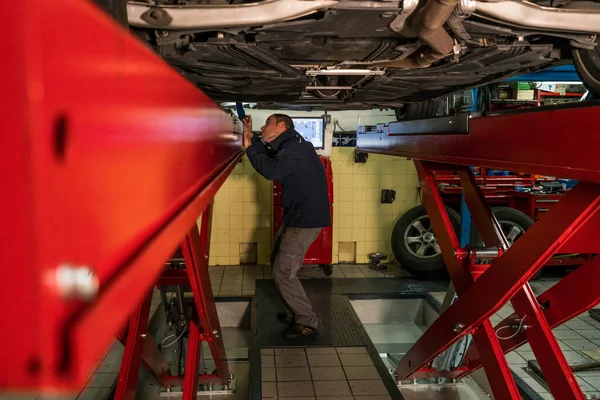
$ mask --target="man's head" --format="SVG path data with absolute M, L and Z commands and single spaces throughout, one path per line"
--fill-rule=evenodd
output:
M 293 124 L 292 120 L 288 115 L 282 114 L 273 114 L 267 118 L 266 122 L 261 128 L 261 133 L 263 141 L 269 143 L 275 139 L 288 129 L 293 128 Z

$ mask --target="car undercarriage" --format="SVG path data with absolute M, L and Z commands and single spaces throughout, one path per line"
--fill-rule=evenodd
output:
M 600 3 L 584 1 L 552 0 L 547 2 L 458 0 L 435 0 L 373 1 L 339 0 L 192 1 L 171 0 L 149 3 L 127 2 L 127 19 L 131 29 L 188 79 L 216 101 L 237 101 L 254 102 L 263 107 L 309 109 L 395 108 L 407 103 L 421 102 L 473 87 L 483 86 L 513 76 L 574 62 L 583 81 L 596 96 L 600 91 L 600 57 L 596 33 L 600 31 Z

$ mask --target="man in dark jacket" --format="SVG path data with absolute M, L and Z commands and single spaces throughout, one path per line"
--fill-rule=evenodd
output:
M 271 255 L 271 262 L 275 282 L 281 296 L 290 312 L 278 314 L 277 318 L 282 322 L 290 325 L 290 329 L 286 331 L 285 338 L 296 339 L 314 336 L 318 333 L 319 321 L 296 274 L 302 266 L 305 253 L 310 245 L 318 236 L 322 228 L 331 225 L 325 170 L 312 144 L 295 131 L 290 117 L 283 114 L 273 114 L 267 119 L 265 124 L 261 129 L 261 137 L 253 136 L 251 116 L 246 117 L 244 124 L 244 145 L 248 158 L 255 169 L 268 180 L 278 181 L 282 188 L 282 201 L 284 209 L 284 217 L 283 226 L 276 235 Z

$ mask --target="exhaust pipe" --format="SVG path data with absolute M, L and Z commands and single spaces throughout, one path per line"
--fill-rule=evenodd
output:
M 428 47 L 423 47 L 406 58 L 384 64 L 387 67 L 409 69 L 420 68 L 424 68 L 452 53 L 454 46 L 454 42 L 452 38 L 445 30 L 443 26 L 451 15 L 460 0 L 428 0 L 424 7 L 417 13 L 413 21 L 412 26 L 416 34 Z
M 595 34 L 600 34 L 600 10 L 597 6 L 588 9 L 578 8 L 564 8 L 547 7 L 521 0 L 517 1 L 511 0 L 496 2 L 489 2 L 473 0 L 471 2 L 475 9 L 477 15 L 492 17 L 503 22 L 531 29 L 539 29 L 551 31 L 562 31 Z
M 446 32 L 443 26 L 448 19 L 459 2 L 459 0 L 428 0 L 424 7 L 417 13 L 413 22 L 413 27 L 417 35 L 435 52 L 444 56 L 452 52 L 454 44 L 452 37 Z

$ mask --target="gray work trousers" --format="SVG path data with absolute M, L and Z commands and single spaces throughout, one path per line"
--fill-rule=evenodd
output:
M 271 263 L 273 270 L 274 281 L 281 296 L 285 304 L 295 317 L 296 323 L 318 329 L 319 325 L 318 319 L 300 281 L 297 276 L 297 273 L 303 265 L 303 260 L 306 252 L 311 243 L 317 238 L 322 228 L 309 228 L 283 227 L 277 232 L 274 242 L 273 248 L 271 254 Z

